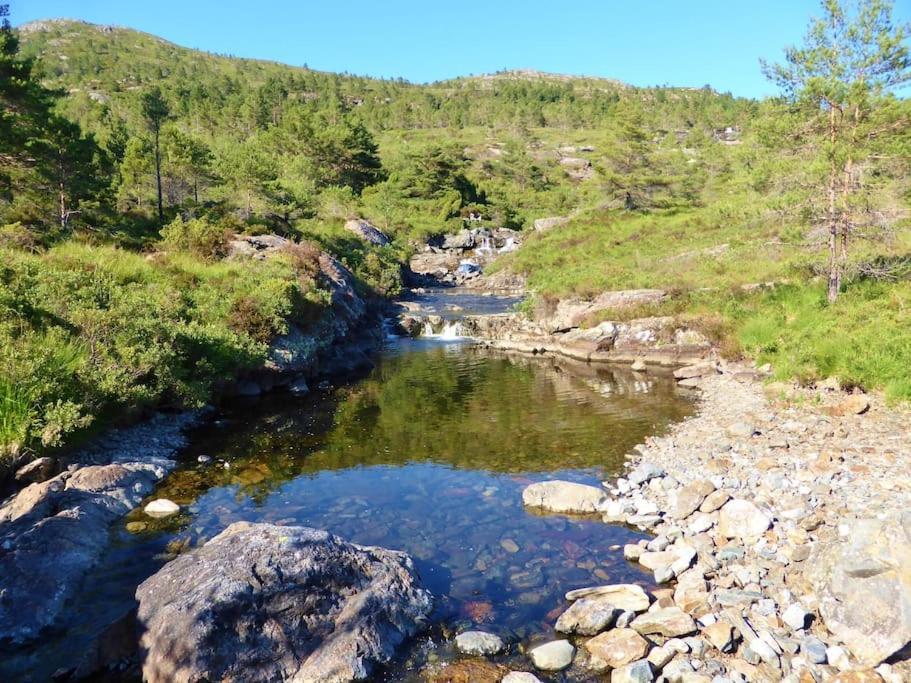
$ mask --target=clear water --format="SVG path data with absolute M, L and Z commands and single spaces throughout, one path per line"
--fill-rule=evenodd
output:
M 151 520 L 137 510 L 114 530 L 115 544 L 76 605 L 70 632 L 60 641 L 59 656 L 64 660 L 98 624 L 132 604 L 133 589 L 173 553 L 200 544 L 234 521 L 245 520 L 324 528 L 354 542 L 403 550 L 413 555 L 425 584 L 435 595 L 434 628 L 409 647 L 379 680 L 412 680 L 429 662 L 451 658 L 450 634 L 473 626 L 501 634 L 515 645 L 552 633 L 552 624 L 565 606 L 562 595 L 569 589 L 608 582 L 649 582 L 649 577 L 624 561 L 616 546 L 639 537 L 633 530 L 604 524 L 598 519 L 542 514 L 522 508 L 521 489 L 532 482 L 555 477 L 594 484 L 619 471 L 630 447 L 691 411 L 691 403 L 671 381 L 610 369 L 499 355 L 464 343 L 400 340 L 393 343 L 367 378 L 319 390 L 302 398 L 280 395 L 232 404 L 218 421 L 196 431 L 178 469 L 162 482 L 155 496 L 169 498 L 183 505 L 184 513 L 166 520 Z M 49 658 L 29 666 L 49 668 Z M 197 463 L 199 455 L 211 456 L 211 462 Z

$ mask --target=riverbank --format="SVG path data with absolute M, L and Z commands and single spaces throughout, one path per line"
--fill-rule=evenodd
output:
M 611 681 L 651 681 L 660 674 L 667 681 L 905 681 L 911 677 L 905 646 L 911 638 L 908 562 L 911 552 L 911 522 L 903 511 L 911 498 L 911 483 L 904 460 L 911 435 L 910 411 L 888 407 L 879 396 L 848 395 L 836 390 L 807 390 L 779 384 L 764 385 L 755 369 L 734 363 L 677 372 L 702 390 L 697 414 L 673 426 L 665 436 L 650 437 L 630 455 L 626 475 L 604 483 L 610 496 L 598 502 L 606 523 L 627 523 L 652 532 L 654 539 L 623 547 L 624 557 L 652 571 L 659 588 L 631 614 L 587 634 L 603 633 L 587 641 L 575 640 L 579 651 L 574 666 L 584 671 L 615 669 Z M 571 610 L 573 616 L 593 610 L 580 599 Z

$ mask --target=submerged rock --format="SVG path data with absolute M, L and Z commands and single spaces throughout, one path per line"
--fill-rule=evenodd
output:
M 569 666 L 572 662 L 575 653 L 575 649 L 569 641 L 563 640 L 557 640 L 540 645 L 529 650 L 529 656 L 536 668 L 543 670 L 561 670 Z
M 387 662 L 404 639 L 415 633 L 431 609 L 431 595 L 420 587 L 410 559 L 403 553 L 351 544 L 320 530 L 264 524 L 235 523 L 202 547 L 167 564 L 137 588 L 138 616 L 142 626 L 143 676 L 148 683 L 224 680 L 265 681 L 284 680 L 336 682 L 368 679 L 375 664 Z
M 499 636 L 481 631 L 467 631 L 458 635 L 455 640 L 457 648 L 463 653 L 473 655 L 490 655 L 497 654 L 505 648 L 505 643 Z
M 607 502 L 607 496 L 604 490 L 598 487 L 565 481 L 553 480 L 532 484 L 523 491 L 523 502 L 526 506 L 535 507 L 540 507 L 553 512 L 570 513 L 595 513 Z
M 156 499 L 147 504 L 144 508 L 144 512 L 148 515 L 154 517 L 166 517 L 178 513 L 180 509 L 179 505 L 168 499 Z

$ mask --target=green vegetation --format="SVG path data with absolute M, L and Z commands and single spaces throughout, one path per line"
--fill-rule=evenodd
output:
M 81 431 L 158 406 L 200 404 L 221 382 L 261 361 L 268 339 L 291 322 L 312 326 L 325 312 L 325 294 L 311 266 L 319 245 L 351 267 L 365 293 L 393 296 L 402 289 L 401 265 L 424 238 L 461 228 L 469 215 L 481 215 L 483 225 L 528 229 L 524 247 L 497 265 L 525 273 L 538 301 L 636 287 L 659 287 L 673 292 L 667 304 L 623 314 L 670 314 L 684 317 L 711 334 L 730 355 L 745 353 L 773 361 L 778 374 L 809 380 L 836 373 L 844 382 L 885 389 L 894 398 L 911 398 L 903 324 L 908 295 L 911 104 L 894 93 L 911 73 L 905 28 L 891 26 L 886 2 L 866 0 L 856 13 L 828 1 L 804 48 L 788 50 L 786 65 L 765 68 L 783 87 L 783 97 L 758 103 L 705 89 L 635 88 L 612 81 L 513 71 L 419 86 L 201 53 L 131 30 L 56 20 L 0 30 L 0 337 L 0 450 L 10 456 L 65 444 Z M 302 245 L 272 263 L 223 260 L 232 234 L 279 233 Z M 366 245 L 342 227 L 352 217 L 366 217 L 394 238 L 385 248 Z M 533 219 L 563 215 L 572 221 L 547 233 L 530 234 Z M 754 287 L 775 282 L 774 292 Z

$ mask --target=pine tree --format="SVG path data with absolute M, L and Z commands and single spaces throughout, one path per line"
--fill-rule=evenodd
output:
M 159 223 L 163 225 L 164 217 L 162 192 L 160 135 L 163 124 L 170 116 L 170 110 L 167 103 L 162 94 L 160 88 L 155 86 L 143 94 L 141 100 L 142 113 L 147 126 L 153 137 L 153 147 L 155 167 L 157 194 L 157 203 Z
M 823 16 L 812 23 L 801 47 L 787 48 L 785 64 L 762 63 L 765 74 L 782 88 L 786 100 L 809 115 L 809 122 L 793 133 L 816 151 L 825 167 L 819 190 L 824 194 L 822 218 L 828 233 L 828 272 L 827 295 L 829 302 L 835 302 L 841 290 L 851 236 L 860 220 L 856 207 L 861 204 L 865 189 L 865 170 L 873 155 L 873 144 L 910 123 L 884 119 L 880 114 L 888 112 L 888 95 L 911 78 L 911 54 L 906 43 L 911 27 L 892 24 L 892 4 L 886 0 L 862 0 L 858 3 L 823 0 Z

